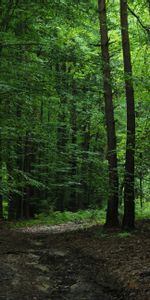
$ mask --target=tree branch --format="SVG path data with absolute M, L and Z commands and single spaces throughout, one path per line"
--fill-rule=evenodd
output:
M 144 25 L 139 16 L 128 6 L 128 9 L 132 15 L 136 18 L 138 22 L 141 26 L 147 33 L 149 36 L 150 34 L 150 28 L 148 26 Z

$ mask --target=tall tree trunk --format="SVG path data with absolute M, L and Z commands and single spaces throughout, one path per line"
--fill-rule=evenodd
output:
M 64 61 L 62 64 L 60 63 L 56 65 L 56 90 L 60 98 L 61 103 L 60 110 L 58 116 L 58 120 L 57 141 L 57 147 L 58 157 L 59 157 L 64 153 L 65 153 L 67 138 L 68 138 L 67 134 L 66 115 L 65 107 L 67 103 L 67 101 L 66 94 L 64 93 L 66 86 L 66 81 L 65 77 L 66 73 L 66 64 Z M 60 184 L 56 192 L 56 209 L 63 212 L 65 208 L 66 192 L 65 182 L 66 178 L 64 174 L 60 171 L 58 173 L 57 171 L 57 176 L 56 181 L 57 179 L 58 184 Z M 62 160 L 63 162 L 63 157 Z
M 78 138 L 77 140 L 78 132 L 78 115 L 77 111 L 78 93 L 76 80 L 73 80 L 68 88 L 70 88 L 70 92 L 72 93 L 72 99 L 70 99 L 70 108 L 69 106 L 70 114 L 70 119 L 71 133 L 71 150 L 70 165 L 71 169 L 70 176 L 72 183 L 70 187 L 70 192 L 68 204 L 69 210 L 74 211 L 76 211 L 80 209 L 80 202 L 81 202 L 79 198 L 78 187 L 76 183 L 78 176 L 78 158 L 77 160 L 78 153 L 77 155 L 78 147 Z
M 0 134 L 0 219 L 3 219 L 3 202 L 2 187 L 2 142 L 1 131 Z
M 0 219 L 3 219 L 3 206 L 2 195 L 0 195 Z
M 3 202 L 2 187 L 2 141 L 1 132 L 0 135 L 0 219 L 3 219 Z
M 120 0 L 120 7 L 121 27 L 122 41 L 123 55 L 124 63 L 125 85 L 126 96 L 127 110 L 127 131 L 126 150 L 125 173 L 124 199 L 124 208 L 123 227 L 126 229 L 130 229 L 134 228 L 134 220 L 135 216 L 134 201 L 135 196 L 134 193 L 134 164 L 135 142 L 135 119 L 134 96 L 134 92 L 132 80 L 132 70 L 130 50 L 130 45 L 128 29 L 127 1 L 128 0 Z
M 74 100 L 71 104 L 71 123 L 72 135 L 71 139 L 72 147 L 72 152 L 70 164 L 71 168 L 71 178 L 72 182 L 74 182 L 76 181 L 77 169 L 77 156 L 76 152 L 77 148 L 77 117 L 76 104 L 75 100 L 76 90 L 74 86 L 73 90 Z M 76 184 L 72 184 L 70 189 L 70 193 L 69 208 L 71 211 L 75 211 L 80 208 L 78 206 L 77 199 Z
M 140 153 L 140 170 L 139 174 L 140 188 L 140 201 L 141 209 L 143 206 L 143 172 L 142 167 L 143 159 L 143 155 L 144 154 Z
M 26 173 L 30 176 L 32 167 L 32 163 L 36 162 L 35 161 L 35 152 L 33 146 L 34 146 L 32 137 L 32 133 L 28 132 L 26 132 L 26 138 L 24 148 L 24 157 L 23 164 L 24 162 L 23 171 Z M 34 216 L 34 214 L 32 210 L 32 201 L 34 193 L 34 187 L 29 183 L 28 182 L 24 188 L 24 193 L 22 201 L 24 202 L 22 203 L 23 209 L 23 216 L 25 219 L 29 219 L 29 218 Z
M 84 121 L 84 125 L 82 127 L 82 148 L 81 148 L 83 153 L 82 154 L 81 175 L 82 173 L 82 199 L 81 208 L 83 209 L 87 209 L 89 204 L 90 204 L 90 194 L 89 177 L 90 173 L 89 166 L 89 160 L 88 162 L 89 156 L 88 152 L 90 149 L 90 126 L 88 122 Z M 85 110 L 86 112 L 86 107 Z
M 112 94 L 111 77 L 110 65 L 109 48 L 108 33 L 107 24 L 106 5 L 105 0 L 98 0 L 99 14 L 100 25 L 101 45 L 102 56 L 103 66 L 102 64 L 103 70 L 103 79 L 104 89 L 105 109 L 105 113 L 107 132 L 108 153 L 109 175 L 109 184 L 110 188 L 109 195 L 107 211 L 106 226 L 111 227 L 119 225 L 118 218 L 118 179 L 117 164 L 116 141 L 115 123 L 114 119 L 113 98 Z

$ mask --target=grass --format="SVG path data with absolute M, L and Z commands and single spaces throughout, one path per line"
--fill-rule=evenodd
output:
M 12 226 L 17 227 L 22 227 L 38 225 L 54 225 L 61 224 L 69 222 L 82 222 L 94 224 L 103 224 L 105 223 L 106 211 L 105 209 L 89 209 L 85 210 L 81 210 L 77 212 L 72 212 L 66 211 L 62 212 L 56 211 L 51 211 L 48 213 L 42 213 L 38 215 L 33 219 L 29 220 L 24 220 L 15 222 Z M 140 204 L 138 200 L 136 203 L 136 219 L 138 220 L 145 219 L 149 219 L 150 217 L 150 202 L 145 202 L 143 203 L 143 207 L 141 209 Z M 121 233 L 120 237 L 125 237 L 129 236 L 129 233 Z M 122 214 L 123 216 L 123 211 L 121 209 L 120 214 L 120 222 L 121 224 Z
M 129 232 L 125 231 L 123 232 L 119 232 L 117 235 L 118 237 L 123 238 L 127 238 L 132 236 L 133 235 Z
M 8 201 L 4 200 L 3 203 L 3 212 L 4 218 L 6 218 L 7 220 L 8 214 Z
M 29 220 L 24 220 L 16 222 L 13 226 L 18 227 L 16 228 L 21 227 L 39 225 L 54 225 L 61 224 L 69 222 L 84 222 L 96 224 L 104 224 L 105 220 L 105 211 L 103 210 L 93 209 L 90 209 L 86 210 L 81 210 L 77 212 L 71 212 L 67 211 L 63 212 L 55 211 L 57 212 L 51 212 L 48 214 L 42 213 L 38 215 L 33 219 Z
M 138 201 L 136 201 L 136 209 L 135 211 L 136 219 L 141 219 L 139 220 L 144 219 L 149 219 L 150 217 L 150 202 L 146 201 L 148 202 L 143 202 L 143 206 L 141 209 L 140 202 Z

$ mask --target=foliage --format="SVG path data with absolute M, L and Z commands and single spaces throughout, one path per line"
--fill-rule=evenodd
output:
M 88 207 L 101 208 L 107 204 L 109 183 L 108 178 L 107 146 L 103 98 L 102 73 L 102 63 L 99 45 L 99 28 L 97 6 L 93 1 L 74 1 L 70 0 L 58 1 L 31 1 L 16 1 L 0 1 L 0 29 L 1 33 L 0 54 L 0 201 L 3 205 L 4 215 L 12 219 L 29 218 L 44 212 L 49 213 L 49 209 L 56 210 L 54 221 L 60 216 L 60 221 L 65 221 L 76 218 L 74 212 L 86 209 L 85 214 L 87 219 L 98 219 L 99 213 L 95 215 L 95 210 L 88 213 Z M 149 71 L 149 35 L 139 23 L 136 17 L 129 13 L 133 74 L 135 88 L 137 133 L 136 156 L 136 197 L 149 201 L 149 152 L 149 119 L 148 115 L 149 105 L 149 79 L 147 75 Z M 122 199 L 124 172 L 124 165 L 126 118 L 126 111 L 124 95 L 123 70 L 119 22 L 119 1 L 108 1 L 108 19 L 110 42 L 112 81 L 117 132 L 117 142 L 119 166 L 120 188 L 120 202 Z M 149 12 L 146 2 L 134 1 L 129 6 L 140 18 L 148 28 Z M 69 216 L 66 212 L 61 214 L 56 211 L 72 211 Z M 0 203 L 0 218 L 3 215 Z M 47 222 L 44 216 L 42 222 Z
M 139 219 L 149 219 L 150 217 L 150 203 L 149 201 L 145 201 L 143 204 L 143 207 L 141 207 L 140 201 L 137 201 L 136 206 L 136 218 Z
M 16 222 L 18 223 L 11 224 L 11 226 L 16 227 L 28 227 L 36 225 L 54 225 L 61 224 L 69 222 L 74 222 L 78 224 L 79 223 L 83 224 L 83 228 L 86 224 L 90 223 L 91 224 L 96 224 L 100 223 L 103 224 L 105 220 L 105 211 L 101 210 L 84 210 L 80 211 L 79 209 L 79 211 L 75 213 L 67 211 L 63 212 L 55 211 L 56 212 L 51 212 L 47 214 L 42 213 L 36 216 L 36 218 L 27 221 L 27 220 Z
M 105 209 L 90 209 L 86 210 L 80 210 L 76 212 L 64 211 L 65 212 L 55 211 L 51 211 L 48 213 L 42 213 L 38 214 L 35 218 L 28 220 L 22 220 L 12 223 L 10 223 L 10 226 L 17 227 L 17 228 L 28 227 L 36 225 L 54 225 L 61 224 L 69 222 L 79 223 L 83 224 L 83 227 L 87 225 L 89 223 L 94 225 L 98 224 L 102 224 L 101 225 L 105 223 Z M 149 202 L 145 202 L 143 208 L 140 207 L 140 202 L 138 203 L 137 201 L 136 206 L 136 216 L 137 220 L 143 219 L 149 219 L 150 217 L 150 204 Z M 126 231 L 121 232 L 117 233 L 117 236 L 123 238 L 130 237 L 131 233 Z M 106 237 L 107 233 L 103 230 L 98 229 L 98 235 Z M 119 213 L 122 214 L 122 211 Z

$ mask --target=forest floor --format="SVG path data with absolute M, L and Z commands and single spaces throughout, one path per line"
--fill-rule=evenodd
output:
M 0 257 L 1 261 L 0 266 L 0 300 L 61 300 L 101 300 L 127 299 L 146 300 L 150 300 L 150 220 L 146 220 L 137 222 L 137 229 L 133 234 L 123 233 L 119 231 L 113 232 L 107 232 L 103 230 L 102 226 L 96 225 L 91 227 L 81 223 L 71 223 L 53 226 L 36 226 L 28 228 L 14 229 L 6 229 L 3 224 L 0 229 Z

